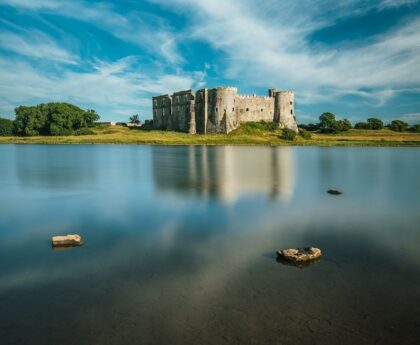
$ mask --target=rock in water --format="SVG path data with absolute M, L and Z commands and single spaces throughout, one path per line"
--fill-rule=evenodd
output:
M 331 189 L 327 191 L 329 194 L 334 195 L 339 195 L 343 194 L 343 193 L 335 189 Z
M 277 252 L 278 256 L 282 258 L 296 263 L 308 261 L 315 260 L 321 257 L 321 250 L 317 248 L 311 247 L 307 247 L 305 248 L 293 248 L 281 250 Z
M 80 246 L 84 243 L 83 242 L 80 235 L 74 234 L 68 234 L 70 235 L 58 236 L 53 236 L 52 239 L 52 246 L 55 247 L 63 247 L 76 246 Z

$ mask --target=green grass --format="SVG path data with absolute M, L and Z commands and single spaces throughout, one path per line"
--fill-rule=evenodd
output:
M 280 139 L 281 130 L 271 124 L 257 123 L 249 123 L 228 134 L 188 135 L 190 134 L 167 131 L 147 131 L 119 126 L 100 126 L 92 128 L 94 135 L 69 136 L 47 136 L 25 137 L 0 137 L 0 143 L 35 144 L 145 144 L 168 145 L 257 145 L 288 146 L 292 145 L 313 146 L 420 146 L 420 133 L 394 132 L 387 129 L 374 131 L 370 130 L 357 130 L 353 129 L 347 132 L 338 134 L 324 134 L 312 133 L 312 138 L 307 140 L 298 135 L 294 141 L 289 141 Z

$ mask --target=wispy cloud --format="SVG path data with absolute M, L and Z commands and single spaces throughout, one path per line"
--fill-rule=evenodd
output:
M 44 33 L 37 30 L 29 30 L 20 34 L 4 31 L 0 31 L 0 47 L 18 54 L 39 59 L 45 59 L 70 64 L 77 64 L 78 58 L 77 56 L 69 52 L 65 49 L 61 47 L 50 37 Z
M 128 57 L 112 63 L 97 61 L 93 63 L 90 70 L 85 72 L 78 72 L 63 69 L 59 71 L 47 71 L 34 67 L 29 62 L 0 58 L 0 90 L 3 100 L 0 104 L 0 111 L 8 113 L 17 105 L 54 101 L 65 101 L 89 108 L 93 108 L 106 118 L 118 120 L 127 120 L 128 116 L 134 113 L 139 113 L 144 117 L 149 118 L 150 100 L 153 93 L 158 94 L 171 92 L 177 89 L 185 89 L 196 87 L 202 82 L 203 74 L 199 72 L 186 73 L 180 70 L 174 74 L 160 73 L 156 71 L 138 71 L 139 66 L 136 57 Z

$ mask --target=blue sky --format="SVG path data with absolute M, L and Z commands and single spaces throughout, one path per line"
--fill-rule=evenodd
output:
M 354 122 L 371 117 L 378 117 L 386 121 L 397 118 L 420 124 L 420 1 L 406 0 L 258 0 L 159 0 L 139 1 L 131 0 L 109 1 L 53 0 L 0 0 L 0 116 L 14 118 L 14 107 L 53 101 L 62 101 L 97 110 L 103 120 L 127 121 L 130 115 L 138 113 L 143 120 L 151 117 L 151 96 L 184 89 L 235 85 L 243 93 L 266 94 L 268 87 L 295 91 L 297 119 L 302 123 L 314 122 L 323 111 L 331 111 Z

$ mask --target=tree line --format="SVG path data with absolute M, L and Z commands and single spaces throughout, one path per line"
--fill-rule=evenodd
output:
M 90 134 L 94 132 L 88 129 L 93 125 L 95 121 L 99 120 L 100 116 L 93 109 L 84 110 L 74 105 L 67 103 L 48 103 L 34 106 L 20 106 L 15 109 L 15 119 L 12 120 L 0 118 L 0 135 L 5 136 L 10 136 L 14 135 L 21 136 L 37 136 L 39 135 L 54 136 Z
M 305 130 L 310 131 L 317 131 L 323 133 L 331 133 L 331 134 L 348 131 L 353 128 L 351 122 L 347 119 L 337 120 L 334 114 L 330 112 L 326 112 L 321 114 L 319 118 L 319 123 L 315 124 L 300 125 L 299 127 Z M 401 132 L 408 131 L 419 133 L 420 131 L 420 125 L 418 124 L 411 126 L 407 123 L 403 121 L 399 120 L 392 120 L 389 124 L 385 125 L 382 120 L 375 118 L 370 118 L 365 122 L 359 122 L 354 125 L 354 129 L 377 130 L 387 128 L 393 131 Z

